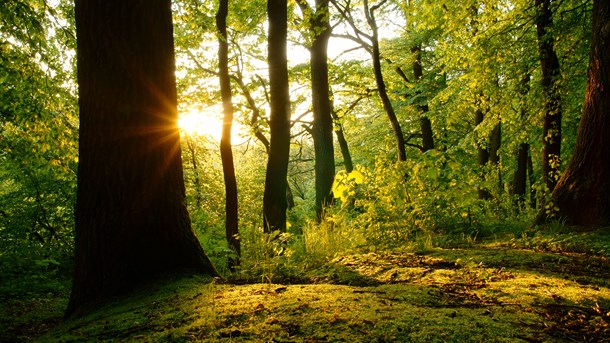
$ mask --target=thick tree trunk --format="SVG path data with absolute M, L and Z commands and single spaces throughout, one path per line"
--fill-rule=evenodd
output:
M 218 275 L 199 244 L 192 230 L 186 206 L 178 130 L 172 24 L 170 0 L 150 2 L 143 0 L 76 0 L 77 51 L 80 117 L 80 134 L 76 226 L 75 268 L 72 291 L 66 315 L 69 316 L 86 309 L 88 305 L 125 291 L 135 284 L 161 273 L 185 269 Z
M 229 71 L 228 66 L 228 51 L 227 28 L 226 20 L 228 13 L 228 0 L 220 0 L 219 7 L 216 17 L 216 22 L 219 33 L 219 78 L 224 117 L 220 145 L 220 150 L 223 169 L 226 199 L 225 202 L 225 229 L 226 237 L 229 247 L 236 255 L 228 257 L 228 268 L 233 273 L 240 264 L 241 247 L 239 237 L 238 214 L 238 191 L 235 172 L 231 142 L 232 127 L 234 110 L 232 102 L 232 96 Z
M 560 78 L 560 68 L 558 59 L 554 47 L 554 38 L 550 32 L 552 25 L 552 13 L 550 7 L 551 0 L 535 0 L 535 4 L 537 9 L 536 24 L 540 62 L 541 64 L 542 80 L 541 80 L 543 92 L 545 116 L 543 130 L 543 135 L 542 178 L 548 189 L 552 191 L 556 184 L 560 173 L 561 141 L 561 97 L 558 83 Z
M 369 9 L 368 1 L 365 0 L 364 3 L 366 19 L 372 31 L 371 39 L 372 49 L 372 56 L 374 72 L 378 93 L 385 111 L 390 122 L 396 142 L 398 159 L 400 161 L 406 161 L 406 148 L 405 141 L 401 126 L 399 122 L 386 89 L 381 67 L 381 62 L 377 24 L 374 15 L 374 7 Z
M 434 140 L 431 122 L 427 115 L 429 108 L 426 100 L 422 102 L 418 100 L 417 106 L 420 116 L 420 126 L 422 137 L 422 151 L 425 152 L 434 148 Z M 415 58 L 413 64 L 413 71 L 415 82 L 420 83 L 423 76 L 423 70 L 421 64 L 421 46 L 415 46 L 411 48 L 411 53 L 415 55 Z M 417 92 L 416 96 L 422 96 L 421 92 Z
M 287 173 L 290 144 L 290 118 L 291 112 L 290 105 L 287 60 L 287 0 L 268 0 L 267 5 L 269 27 L 268 48 L 268 56 L 270 87 L 270 145 L 263 202 L 263 219 L 265 232 L 271 232 L 275 230 L 286 231 L 287 191 Z
M 587 86 L 582 118 L 580 124 L 576 144 L 570 162 L 552 194 L 553 203 L 560 210 L 553 215 L 563 220 L 568 224 L 588 226 L 608 226 L 610 222 L 610 134 L 610 67 L 610 2 L 603 0 L 595 0 L 593 4 L 592 43 L 589 64 Z M 542 222 L 550 216 L 543 210 L 537 219 L 538 224 Z

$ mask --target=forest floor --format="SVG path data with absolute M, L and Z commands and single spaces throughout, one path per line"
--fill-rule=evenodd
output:
M 405 342 L 610 342 L 610 260 L 607 254 L 549 245 L 539 242 L 534 247 L 514 239 L 482 242 L 409 251 L 397 249 L 342 256 L 299 275 L 273 279 L 275 283 L 246 283 L 242 280 L 228 281 L 214 280 L 201 276 L 189 276 L 165 280 L 127 297 L 115 301 L 85 316 L 62 323 L 61 314 L 66 304 L 66 292 L 44 294 L 28 299 L 5 301 L 0 310 L 1 341 L 80 342 Z

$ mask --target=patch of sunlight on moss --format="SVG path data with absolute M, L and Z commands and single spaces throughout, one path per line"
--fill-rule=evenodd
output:
M 595 272 L 606 273 L 604 261 L 576 279 L 572 274 L 589 261 L 579 256 L 518 250 L 484 248 L 458 249 L 432 248 L 426 254 L 403 251 L 387 251 L 341 256 L 310 272 L 310 278 L 335 284 L 286 285 L 268 284 L 235 285 L 212 283 L 206 278 L 187 278 L 153 287 L 148 291 L 109 305 L 90 315 L 73 322 L 66 323 L 60 331 L 48 336 L 48 341 L 128 341 L 133 340 L 195 342 L 257 342 L 261 341 L 290 342 L 312 341 L 395 342 L 551 342 L 565 339 L 549 328 L 562 328 L 565 308 L 583 310 L 589 323 L 598 323 L 596 328 L 603 329 L 606 317 L 589 311 L 595 305 L 607 312 L 610 308 L 610 290 Z

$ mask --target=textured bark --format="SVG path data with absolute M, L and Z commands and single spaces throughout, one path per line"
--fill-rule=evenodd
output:
M 219 62 L 219 79 L 221 95 L 223 106 L 223 124 L 220 145 L 220 151 L 223 170 L 225 189 L 225 233 L 229 248 L 237 255 L 228 257 L 228 267 L 233 273 L 240 264 L 241 247 L 239 237 L 238 208 L 238 191 L 231 142 L 232 127 L 234 110 L 232 102 L 232 96 L 229 71 L 228 66 L 228 49 L 227 30 L 228 0 L 220 0 L 219 7 L 216 17 L 216 23 L 219 35 L 219 50 L 218 54 Z
M 371 39 L 372 51 L 371 50 L 375 78 L 378 92 L 381 102 L 390 122 L 395 138 L 397 149 L 398 161 L 406 161 L 406 146 L 404 137 L 401 126 L 396 115 L 388 94 L 386 88 L 382 72 L 378 33 L 378 27 L 374 15 L 374 7 L 369 8 L 368 1 L 364 0 L 365 13 L 368 24 L 372 31 Z
M 574 151 L 571 159 L 565 171 L 552 194 L 553 204 L 560 209 L 555 215 L 569 224 L 588 226 L 608 226 L 610 222 L 610 134 L 610 62 L 610 6 L 610 2 L 603 0 L 595 0 L 593 4 L 592 31 L 592 40 L 588 72 L 588 79 L 582 118 L 580 124 Z M 539 224 L 549 217 L 543 209 L 537 220 Z
M 66 315 L 70 316 L 158 274 L 184 269 L 218 275 L 192 232 L 190 219 L 186 207 L 177 116 L 173 38 L 170 0 L 152 2 L 144 0 L 76 0 L 77 54 L 80 115 L 80 130 L 78 184 L 76 214 L 76 235 L 75 266 L 72 291 Z
M 549 32 L 552 26 L 552 13 L 550 7 L 551 0 L 534 0 L 537 10 L 536 23 L 536 27 L 542 76 L 541 80 L 543 93 L 545 117 L 544 118 L 543 135 L 542 178 L 548 189 L 552 191 L 556 185 L 560 170 L 561 146 L 561 118 L 562 114 L 561 105 L 561 97 L 558 83 L 560 78 L 560 65 L 554 47 L 554 39 L 551 33 Z
M 418 102 L 417 106 L 420 116 L 420 126 L 422 137 L 422 151 L 425 152 L 429 150 L 434 149 L 434 140 L 431 122 L 427 115 L 429 108 L 426 100 L 424 103 Z M 415 55 L 415 58 L 413 64 L 413 73 L 415 81 L 416 82 L 420 83 L 423 76 L 423 70 L 421 64 L 421 46 L 415 46 L 411 48 L 411 53 Z M 416 96 L 421 97 L 421 92 L 417 92 Z
M 271 232 L 275 230 L 286 231 L 287 191 L 287 173 L 290 143 L 290 105 L 287 60 L 287 0 L 268 0 L 267 5 L 269 29 L 268 36 L 268 56 L 270 87 L 270 145 L 263 202 L 263 219 L 265 232 Z

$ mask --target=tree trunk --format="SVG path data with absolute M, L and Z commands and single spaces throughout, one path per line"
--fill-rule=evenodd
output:
M 228 257 L 228 268 L 233 273 L 240 264 L 241 247 L 239 237 L 238 214 L 238 191 L 235 172 L 231 142 L 232 127 L 234 110 L 232 102 L 232 96 L 229 71 L 228 66 L 228 49 L 227 30 L 228 0 L 220 0 L 219 7 L 216 17 L 216 21 L 219 37 L 219 50 L 218 54 L 219 62 L 219 78 L 224 117 L 220 145 L 220 151 L 223 170 L 226 197 L 225 206 L 225 232 L 229 248 L 237 255 Z
M 313 123 L 311 131 L 314 145 L 315 157 L 315 190 L 316 196 L 315 200 L 316 218 L 319 223 L 323 219 L 324 208 L 330 205 L 333 198 L 331 189 L 334 179 L 335 169 L 333 135 L 333 126 L 331 102 L 328 75 L 327 47 L 331 31 L 329 20 L 329 0 L 316 0 L 315 12 L 306 1 L 297 1 L 302 10 L 304 18 L 309 18 L 309 31 L 313 38 L 310 50 L 310 57 L 312 92 Z
M 422 102 L 418 100 L 417 106 L 420 116 L 420 126 L 422 137 L 422 151 L 425 152 L 434 148 L 434 140 L 431 122 L 427 115 L 429 108 L 426 100 Z M 413 71 L 415 82 L 420 83 L 423 76 L 423 70 L 421 64 L 421 48 L 419 45 L 411 48 L 411 52 L 416 56 L 413 63 Z M 417 97 L 422 96 L 420 90 L 416 94 Z
M 512 194 L 515 198 L 516 203 L 520 205 L 524 205 L 526 191 L 527 179 L 527 167 L 529 151 L 529 143 L 520 143 L 517 154 L 517 167 L 513 176 L 511 191 Z
M 349 147 L 342 128 L 342 125 L 339 125 L 339 129 L 335 131 L 336 136 L 340 147 L 341 153 L 343 157 L 345 169 L 347 173 L 352 172 L 354 168 Z
M 481 168 L 481 180 L 484 181 L 484 169 L 489 161 L 489 152 L 487 148 L 483 145 L 477 141 L 477 155 L 478 163 Z M 484 187 L 478 185 L 478 199 L 490 199 L 491 195 L 489 191 Z M 479 108 L 475 112 L 475 125 L 479 125 L 483 122 L 484 118 L 484 114 L 483 110 Z
M 77 0 L 75 4 L 80 117 L 79 163 L 76 214 L 76 235 L 75 266 L 72 290 L 66 316 L 70 316 L 87 309 L 89 305 L 102 301 L 158 274 L 185 269 L 217 275 L 216 271 L 200 246 L 192 230 L 186 206 L 178 128 L 172 22 L 170 1 Z
M 369 9 L 368 1 L 365 0 L 364 3 L 366 19 L 372 31 L 371 39 L 372 49 L 372 56 L 374 72 L 378 93 L 382 102 L 383 107 L 387 115 L 392 127 L 396 142 L 398 159 L 400 161 L 406 161 L 406 148 L 404 136 L 402 130 L 387 92 L 381 68 L 381 61 L 378 37 L 378 29 L 374 14 L 374 7 Z
M 287 202 L 286 197 L 287 177 L 290 143 L 290 105 L 287 60 L 287 0 L 268 0 L 267 5 L 269 27 L 268 48 L 268 56 L 270 87 L 270 145 L 263 202 L 263 219 L 265 232 L 271 232 L 275 230 L 286 231 L 286 218 Z
M 501 140 L 502 136 L 501 123 L 499 120 L 498 123 L 494 127 L 490 135 L 489 152 L 489 161 L 493 169 L 497 174 L 497 184 L 498 190 L 502 190 L 502 176 L 500 166 L 500 158 L 499 151 L 501 147 Z
M 552 26 L 552 13 L 550 9 L 550 4 L 551 0 L 535 0 L 535 4 L 537 9 L 536 22 L 537 35 L 538 39 L 539 57 L 541 65 L 542 78 L 541 82 L 543 91 L 545 116 L 543 130 L 543 135 L 542 178 L 548 189 L 552 191 L 556 184 L 560 173 L 561 129 L 561 97 L 558 83 L 560 78 L 560 69 L 559 62 L 554 47 L 554 39 L 551 33 L 549 32 Z
M 527 142 L 521 142 L 517 152 L 517 167 L 514 173 L 511 188 L 511 194 L 515 199 L 516 204 L 522 207 L 525 205 L 527 180 L 527 169 L 530 146 Z M 529 83 L 531 77 L 526 71 L 519 84 L 518 91 L 521 109 L 520 110 L 520 118 L 524 126 L 527 119 L 527 105 L 525 100 L 530 88 Z
M 610 6 L 610 2 L 603 0 L 595 0 L 593 4 L 592 19 L 592 39 L 589 63 L 587 87 L 582 117 L 572 158 L 552 194 L 553 203 L 559 210 L 554 215 L 568 224 L 588 226 L 608 226 L 610 222 L 610 134 L 610 62 Z M 538 224 L 542 222 L 550 216 L 543 208 L 537 219 Z

